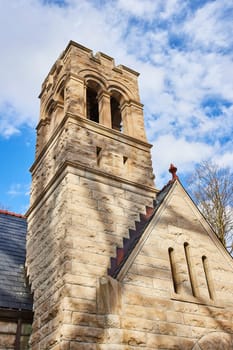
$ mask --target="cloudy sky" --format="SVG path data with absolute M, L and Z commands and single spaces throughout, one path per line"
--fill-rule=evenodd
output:
M 1 50 L 0 79 L 0 207 L 13 211 L 24 213 L 28 207 L 30 186 L 30 174 L 28 170 L 34 159 L 35 137 L 35 127 L 38 121 L 39 111 L 39 101 L 37 97 L 40 91 L 41 84 L 51 66 L 69 42 L 73 40 L 95 51 L 101 51 L 115 58 L 116 64 L 124 64 L 141 73 L 139 80 L 141 101 L 144 105 L 145 123 L 149 142 L 153 144 L 153 161 L 157 187 L 161 187 L 170 178 L 167 170 L 171 161 L 177 165 L 180 177 L 185 180 L 185 176 L 194 169 L 195 163 L 211 158 L 222 166 L 229 166 L 233 171 L 233 145 L 232 141 L 233 123 L 233 64 L 232 59 L 233 45 L 233 3 L 227 0 L 66 0 L 0 0 L 0 40 Z

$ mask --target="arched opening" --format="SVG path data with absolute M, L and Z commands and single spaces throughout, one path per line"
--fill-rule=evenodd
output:
M 61 102 L 64 106 L 64 86 L 59 92 L 58 98 L 59 102 Z
M 214 293 L 212 281 L 210 274 L 208 263 L 207 257 L 206 256 L 202 256 L 202 263 L 204 271 L 206 283 L 210 299 L 214 300 Z
M 120 104 L 118 100 L 114 97 L 112 96 L 110 100 L 111 110 L 111 119 L 112 129 L 122 132 L 123 130 L 122 118 L 121 113 Z
M 186 261 L 188 272 L 191 289 L 192 293 L 194 297 L 197 297 L 197 286 L 195 282 L 193 266 L 192 265 L 190 250 L 189 244 L 186 241 L 184 244 L 184 249 Z
M 168 250 L 170 266 L 171 270 L 171 274 L 172 278 L 174 292 L 177 293 L 178 293 L 178 281 L 176 268 L 174 256 L 174 249 L 170 247 Z
M 57 88 L 56 89 L 55 95 L 55 99 L 59 104 L 64 106 L 64 97 L 65 83 L 64 79 L 62 80 L 61 80 Z
M 86 104 L 87 118 L 97 123 L 99 123 L 99 113 L 98 98 L 96 90 L 90 87 L 87 87 L 86 94 Z
M 51 98 L 46 108 L 46 114 L 49 119 L 51 119 L 51 117 L 54 111 L 56 104 L 55 100 L 52 98 Z

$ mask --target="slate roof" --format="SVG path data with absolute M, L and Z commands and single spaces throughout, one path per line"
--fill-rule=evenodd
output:
M 28 310 L 32 310 L 32 297 L 26 283 L 25 272 L 24 268 L 26 249 L 25 250 L 26 242 L 26 236 L 27 226 L 26 217 L 6 211 L 0 210 L 0 308 Z
M 177 178 L 173 178 L 161 191 L 157 193 L 156 198 L 154 201 L 154 207 L 146 207 L 146 214 L 140 214 L 140 221 L 135 221 L 135 230 L 129 228 L 129 238 L 123 238 L 123 247 L 116 247 L 116 256 L 111 258 L 110 264 L 110 268 L 108 269 L 108 273 L 111 277 L 116 278 L 119 273 L 121 269 L 139 241 L 148 225 L 157 211 L 170 190 L 173 184 Z

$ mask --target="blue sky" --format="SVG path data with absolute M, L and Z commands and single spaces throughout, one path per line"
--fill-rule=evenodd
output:
M 154 145 L 152 155 L 157 188 L 163 186 L 170 176 L 167 170 L 171 161 L 177 165 L 181 180 L 194 169 L 195 164 L 203 160 L 211 159 L 222 166 L 229 166 L 233 172 L 233 147 L 232 143 L 233 121 L 233 64 L 232 60 L 233 44 L 233 3 L 228 0 L 209 1 L 191 0 L 110 0 L 106 1 L 94 0 L 2 0 L 0 16 L 1 33 L 0 38 L 1 49 L 0 82 L 0 159 L 1 163 L 0 184 L 0 207 L 23 214 L 28 208 L 31 177 L 29 169 L 34 160 L 35 130 L 39 115 L 39 99 L 40 87 L 50 68 L 71 39 L 95 51 L 101 51 L 115 58 L 116 64 L 124 64 L 141 73 L 139 81 L 141 101 L 144 105 L 145 123 L 149 142 Z

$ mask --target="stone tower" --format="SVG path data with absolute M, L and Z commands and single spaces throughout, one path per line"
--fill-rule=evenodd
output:
M 110 320 L 103 316 L 103 309 L 118 307 L 111 304 L 111 294 L 117 293 L 114 283 L 109 287 L 99 288 L 110 265 L 110 258 L 116 254 L 116 247 L 120 248 L 141 214 L 146 213 L 146 208 L 152 206 L 156 191 L 154 185 L 150 148 L 145 135 L 142 106 L 140 102 L 137 81 L 138 73 L 123 65 L 115 66 L 112 58 L 100 52 L 94 55 L 92 51 L 74 42 L 70 42 L 50 71 L 42 86 L 40 118 L 37 131 L 36 159 L 31 169 L 32 177 L 31 199 L 28 214 L 27 259 L 27 268 L 34 299 L 34 320 L 31 341 L 33 350 L 64 349 L 97 349 L 96 344 L 103 343 L 103 338 L 108 337 L 105 330 L 114 319 Z M 108 296 L 101 299 L 101 293 Z

